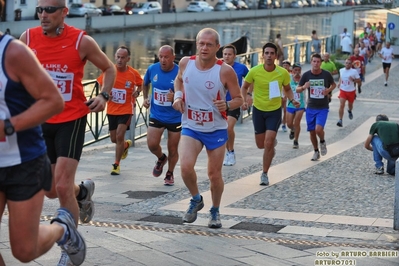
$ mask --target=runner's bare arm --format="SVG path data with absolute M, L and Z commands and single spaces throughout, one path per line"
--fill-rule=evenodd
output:
M 182 76 L 188 63 L 189 59 L 189 57 L 184 57 L 180 60 L 179 65 L 179 70 L 174 83 L 174 91 L 175 91 L 173 104 L 173 108 L 178 111 L 179 111 L 184 114 L 184 103 L 183 99 L 184 95 L 184 89 Z
M 116 68 L 112 62 L 100 48 L 93 38 L 89 36 L 84 35 L 80 44 L 79 49 L 79 53 L 82 60 L 88 59 L 91 62 L 104 73 L 103 85 L 100 91 L 110 94 L 115 81 L 116 75 Z M 104 110 L 106 105 L 106 100 L 100 95 L 93 99 L 94 101 L 91 105 L 91 111 L 96 112 Z
M 228 103 L 230 111 L 239 108 L 244 102 L 243 98 L 240 92 L 240 88 L 238 83 L 238 79 L 236 74 L 232 67 L 226 64 L 223 64 L 221 68 L 221 73 L 220 71 L 221 79 L 221 80 L 224 86 L 229 92 L 231 96 L 231 100 Z M 220 111 L 224 111 L 227 109 L 227 105 L 225 99 L 220 100 L 222 101 L 216 101 L 215 104 L 219 110 Z

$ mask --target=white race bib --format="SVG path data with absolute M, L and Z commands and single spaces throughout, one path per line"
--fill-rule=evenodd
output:
M 56 85 L 60 91 L 63 97 L 64 101 L 70 101 L 72 98 L 73 87 L 74 73 L 64 73 L 52 71 L 48 71 L 48 72 Z
M 122 89 L 112 88 L 111 92 L 112 98 L 112 102 L 113 102 L 117 104 L 125 104 L 126 102 L 127 93 L 125 89 Z
M 198 108 L 194 106 L 188 104 L 187 113 L 188 124 L 193 127 L 198 128 L 204 129 L 207 128 L 212 128 L 214 124 L 214 118 L 213 109 L 212 107 L 206 108 Z
M 167 95 L 169 92 L 170 91 L 162 90 L 158 89 L 154 87 L 154 96 L 153 100 L 154 104 L 161 106 L 172 106 L 172 102 L 169 102 L 167 99 Z

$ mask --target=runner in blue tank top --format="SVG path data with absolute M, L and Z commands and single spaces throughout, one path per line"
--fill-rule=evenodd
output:
M 147 130 L 147 144 L 150 150 L 158 159 L 153 169 L 153 176 L 157 177 L 161 175 L 163 171 L 163 166 L 169 161 L 168 166 L 168 170 L 164 179 L 164 185 L 170 186 L 174 185 L 174 177 L 173 172 L 178 159 L 178 144 L 180 139 L 181 125 L 181 113 L 175 110 L 172 106 L 174 91 L 174 81 L 178 71 L 178 67 L 174 62 L 175 57 L 174 50 L 171 46 L 165 45 L 160 48 L 158 54 L 159 62 L 149 66 L 144 77 L 143 91 L 144 97 L 144 107 L 150 108 L 150 115 L 149 126 Z M 160 145 L 162 134 L 166 128 L 168 131 L 168 155 L 164 154 Z M 149 97 L 150 85 L 151 83 L 151 97 Z

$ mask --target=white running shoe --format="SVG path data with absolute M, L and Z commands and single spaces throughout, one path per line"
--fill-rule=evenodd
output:
M 236 162 L 235 153 L 233 152 L 229 152 L 228 163 L 227 165 L 232 166 L 236 164 Z
M 315 151 L 313 156 L 311 160 L 312 161 L 318 161 L 316 160 L 320 159 L 320 153 L 317 151 Z
M 227 166 L 229 162 L 229 152 L 227 152 L 224 159 L 223 164 L 225 166 Z
M 320 143 L 320 153 L 323 157 L 324 156 L 328 153 L 327 152 L 326 142 L 325 141 L 322 143 Z

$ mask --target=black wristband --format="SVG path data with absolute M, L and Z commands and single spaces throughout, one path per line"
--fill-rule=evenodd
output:
M 247 95 L 251 96 L 252 98 L 252 93 L 248 92 L 247 91 Z

